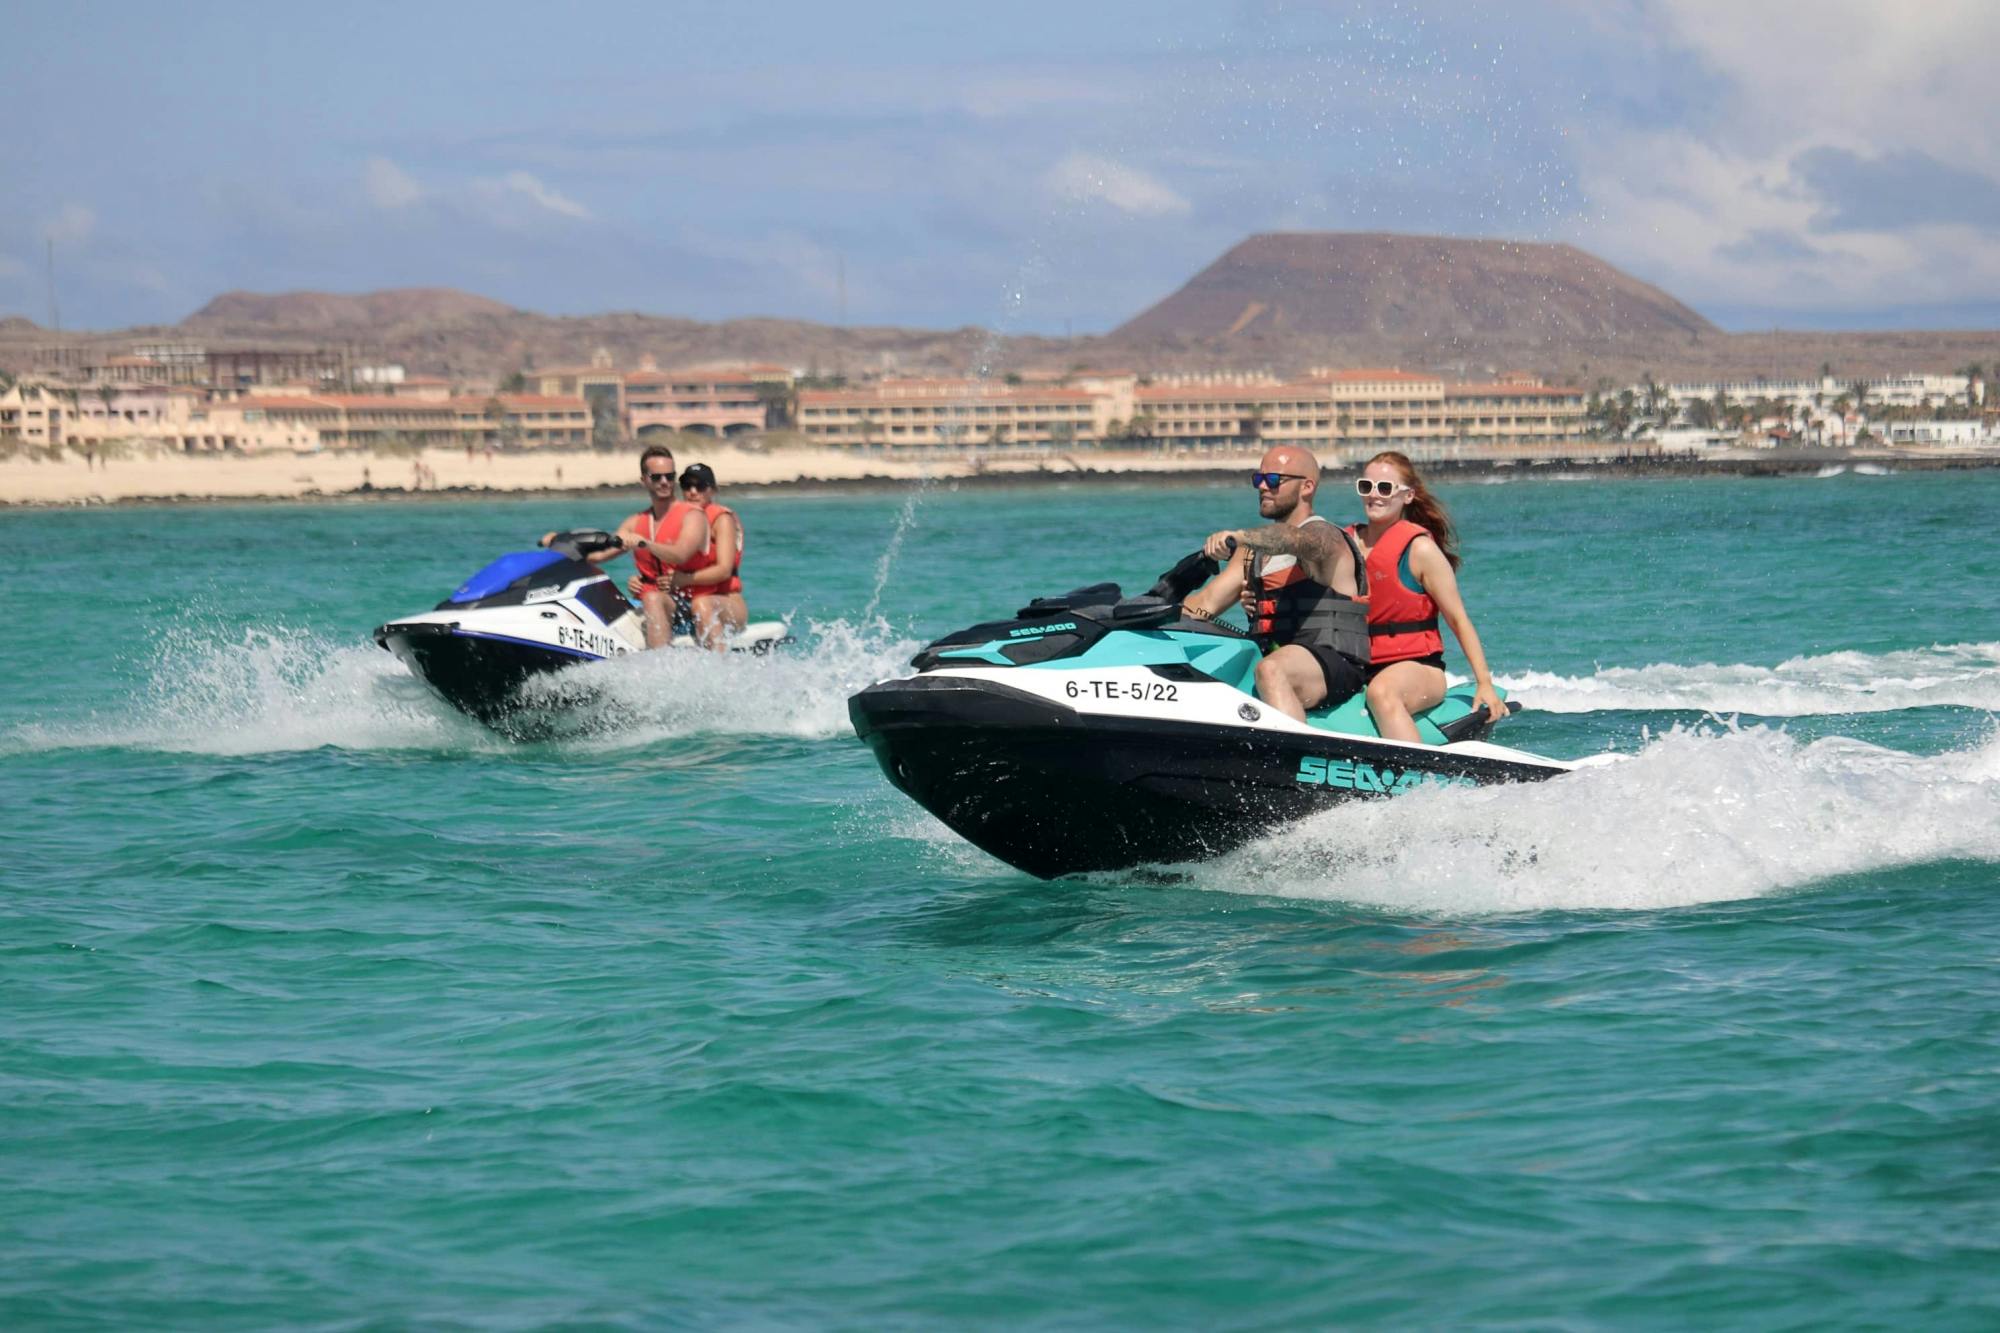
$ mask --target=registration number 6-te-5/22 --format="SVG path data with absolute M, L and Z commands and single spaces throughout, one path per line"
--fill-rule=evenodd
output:
M 1177 684 L 1155 681 L 1126 681 L 1113 679 L 1109 680 L 1070 680 L 1065 682 L 1065 693 L 1071 699 L 1086 698 L 1097 700 L 1143 702 L 1177 702 Z

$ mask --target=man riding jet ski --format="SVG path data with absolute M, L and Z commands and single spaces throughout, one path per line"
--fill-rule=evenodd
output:
M 431 611 L 388 622 L 373 631 L 378 644 L 395 655 L 447 702 L 497 730 L 523 737 L 546 733 L 548 719 L 523 703 L 520 687 L 534 676 L 644 650 L 646 642 L 640 613 L 589 556 L 621 547 L 620 539 L 599 529 L 554 533 L 542 548 L 506 554 L 475 573 Z M 732 649 L 761 655 L 788 640 L 783 622 L 755 622 L 727 641 Z M 692 648 L 695 640 L 684 635 L 675 644 Z
M 872 685 L 849 699 L 850 719 L 894 785 L 979 848 L 1036 877 L 1196 859 L 1226 850 L 1278 825 L 1340 801 L 1392 795 L 1419 787 L 1545 780 L 1575 766 L 1486 742 L 1492 719 L 1463 686 L 1414 718 L 1420 743 L 1382 739 L 1360 694 L 1295 720 L 1255 695 L 1259 645 L 1242 631 L 1186 613 L 1183 599 L 1219 571 L 1218 561 L 1199 551 L 1180 562 L 1143 595 L 1126 598 L 1117 584 L 1101 583 L 1027 604 L 1014 619 L 980 624 L 939 639 L 914 656 L 915 676 Z

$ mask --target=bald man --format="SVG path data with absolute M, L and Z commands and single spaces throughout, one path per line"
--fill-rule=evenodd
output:
M 1322 470 L 1313 453 L 1301 447 L 1281 445 L 1267 450 L 1253 478 L 1265 527 L 1215 532 L 1203 546 L 1209 557 L 1229 560 L 1216 577 L 1186 600 L 1183 610 L 1198 619 L 1212 619 L 1240 599 L 1249 617 L 1250 630 L 1265 653 L 1256 670 L 1257 697 L 1300 722 L 1309 709 L 1336 705 L 1362 690 L 1369 655 L 1364 588 L 1357 590 L 1357 569 L 1364 568 L 1349 534 L 1312 510 Z

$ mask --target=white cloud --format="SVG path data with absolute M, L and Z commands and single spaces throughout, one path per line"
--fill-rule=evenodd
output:
M 530 199 L 548 211 L 580 220 L 592 220 L 592 214 L 587 208 L 561 194 L 530 173 L 517 170 L 507 174 L 501 182 L 505 187 Z
M 363 167 L 363 189 L 368 198 L 376 207 L 388 211 L 402 210 L 418 202 L 423 196 L 423 189 L 414 178 L 394 163 L 383 157 L 370 157 Z
M 1617 44 L 1650 44 L 1688 69 L 1689 85 L 1715 90 L 1683 124 L 1580 125 L 1573 134 L 1581 183 L 1592 214 L 1576 223 L 1570 237 L 1693 302 L 1800 310 L 1945 303 L 2000 296 L 2000 216 L 1977 226 L 1917 207 L 1842 210 L 1827 163 L 1846 164 L 1853 179 L 1917 161 L 1977 199 L 1979 178 L 2000 182 L 2000 143 L 1982 129 L 2000 119 L 2000 80 L 1991 76 L 1986 55 L 2000 47 L 2000 8 L 1982 0 L 1930 0 L 1922 6 L 1892 6 L 1861 0 L 1641 0 L 1592 18 Z
M 1077 202 L 1101 202 L 1134 216 L 1160 216 L 1183 215 L 1191 210 L 1189 201 L 1157 178 L 1141 170 L 1108 159 L 1074 151 L 1055 164 L 1044 178 L 1045 187 L 1059 196 Z

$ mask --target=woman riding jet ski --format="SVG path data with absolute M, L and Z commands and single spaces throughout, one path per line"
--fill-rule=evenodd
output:
M 894 785 L 979 848 L 1036 877 L 1194 859 L 1224 851 L 1273 827 L 1342 800 L 1390 795 L 1420 787 L 1545 780 L 1576 766 L 1487 743 L 1491 720 L 1464 686 L 1415 719 L 1423 744 L 1382 739 L 1360 695 L 1297 722 L 1254 697 L 1258 645 L 1239 630 L 1183 614 L 1182 599 L 1217 571 L 1217 562 L 1198 552 L 1186 558 L 1142 596 L 1124 598 L 1117 584 L 1099 584 L 1031 602 L 1014 619 L 981 624 L 939 639 L 914 656 L 915 676 L 872 685 L 849 699 L 850 720 Z
M 620 547 L 620 539 L 599 529 L 554 533 L 542 548 L 506 554 L 474 574 L 432 611 L 385 623 L 373 632 L 378 645 L 395 654 L 448 703 L 498 730 L 525 738 L 549 731 L 546 713 L 525 704 L 520 687 L 533 677 L 642 650 L 647 647 L 640 613 L 589 556 Z M 788 640 L 781 621 L 751 623 L 729 641 L 732 649 L 761 655 Z M 692 648 L 694 640 L 684 634 L 675 644 Z

